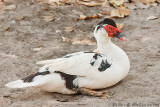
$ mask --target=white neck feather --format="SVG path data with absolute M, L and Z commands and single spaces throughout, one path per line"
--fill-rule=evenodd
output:
M 124 51 L 116 45 L 111 42 L 110 37 L 108 37 L 107 32 L 102 29 L 97 32 L 94 32 L 94 35 L 97 41 L 98 49 L 101 51 L 99 52 L 107 56 L 111 59 L 113 60 L 117 63 L 122 66 L 126 66 L 126 64 L 129 65 L 129 61 L 128 57 Z

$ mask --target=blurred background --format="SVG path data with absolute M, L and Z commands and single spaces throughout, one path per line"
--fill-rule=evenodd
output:
M 160 71 L 160 20 L 160 0 L 0 0 L 0 77 L 0 105 L 3 107 L 42 107 L 40 106 L 47 107 L 70 107 L 75 106 L 96 107 L 100 106 L 101 107 L 113 106 L 117 107 L 136 106 L 146 105 L 145 107 L 160 107 Z M 41 90 L 32 88 L 22 89 L 9 89 L 3 86 L 8 82 L 22 78 L 34 72 L 37 72 L 40 66 L 35 65 L 37 61 L 61 57 L 64 55 L 74 52 L 83 51 L 92 51 L 97 48 L 95 39 L 93 36 L 94 27 L 105 18 L 112 18 L 125 36 L 127 40 L 126 42 L 119 41 L 118 39 L 113 39 L 112 41 L 124 50 L 127 54 L 131 62 L 131 69 L 128 76 L 122 81 L 116 85 L 107 89 L 102 90 L 110 93 L 114 93 L 113 98 L 105 99 L 82 95 L 64 95 L 56 93 L 48 93 Z

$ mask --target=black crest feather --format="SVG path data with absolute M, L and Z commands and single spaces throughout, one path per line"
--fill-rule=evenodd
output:
M 115 22 L 111 19 L 109 18 L 105 18 L 104 20 L 97 24 L 100 25 L 107 24 L 117 28 L 117 26 Z

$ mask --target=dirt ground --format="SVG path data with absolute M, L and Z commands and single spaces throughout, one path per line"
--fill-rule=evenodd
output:
M 123 32 L 126 36 L 127 40 L 126 42 L 122 42 L 117 39 L 113 39 L 113 42 L 123 49 L 129 57 L 131 64 L 131 69 L 127 77 L 115 86 L 99 91 L 108 91 L 108 93 L 114 93 L 112 98 L 107 99 L 103 99 L 95 97 L 82 95 L 64 95 L 56 93 L 51 93 L 45 92 L 39 89 L 32 88 L 20 89 L 10 89 L 3 86 L 8 82 L 16 80 L 34 72 L 38 71 L 39 66 L 35 64 L 37 61 L 54 58 L 57 58 L 69 53 L 81 51 L 93 51 L 96 47 L 95 40 L 93 37 L 93 30 L 97 23 L 104 19 L 103 18 L 77 21 L 78 15 L 77 17 L 76 12 L 82 12 L 89 16 L 102 10 L 102 7 L 92 7 L 92 8 L 80 5 L 70 5 L 53 7 L 47 4 L 40 4 L 34 3 L 31 5 L 31 1 L 25 0 L 24 1 L 18 0 L 13 1 L 9 0 L 12 3 L 7 3 L 4 5 L 16 4 L 17 8 L 14 10 L 10 10 L 0 14 L 0 78 L 0 106 L 3 107 L 76 107 L 74 106 L 82 107 L 113 107 L 160 107 L 160 5 L 146 9 L 131 10 L 130 16 L 125 18 L 113 19 L 117 22 L 126 24 L 124 25 Z M 89 40 L 94 42 L 90 45 L 86 44 L 72 44 L 72 41 L 63 42 L 62 37 L 72 40 Z M 41 20 L 44 15 L 51 15 L 55 16 L 55 20 L 49 23 Z M 62 27 L 73 26 L 76 28 L 73 32 L 65 32 Z M 158 19 L 146 21 L 146 18 L 152 15 L 159 17 Z M 15 19 L 20 16 L 25 16 L 25 19 L 21 20 Z M 47 7 L 50 10 L 42 10 Z

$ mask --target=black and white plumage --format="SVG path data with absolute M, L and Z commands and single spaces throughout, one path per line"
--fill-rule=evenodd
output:
M 109 32 L 103 27 L 108 27 L 106 26 L 110 25 L 116 28 L 115 22 L 113 20 L 109 19 L 105 19 L 105 20 L 99 23 L 96 27 L 94 33 L 94 35 L 97 41 L 98 47 L 100 51 L 100 53 L 90 52 L 80 52 L 69 54 L 61 58 L 56 59 L 37 62 L 37 64 L 39 64 L 44 65 L 44 66 L 40 68 L 39 72 L 38 72 L 20 80 L 19 80 L 6 84 L 7 87 L 14 88 L 21 88 L 33 86 L 38 87 L 46 91 L 51 92 L 56 92 L 66 94 L 72 94 L 77 93 L 77 89 L 81 88 L 81 87 L 89 89 L 100 89 L 104 88 L 109 87 L 117 83 L 125 77 L 126 77 L 129 71 L 130 67 L 130 63 L 128 58 L 124 51 L 110 41 Z

